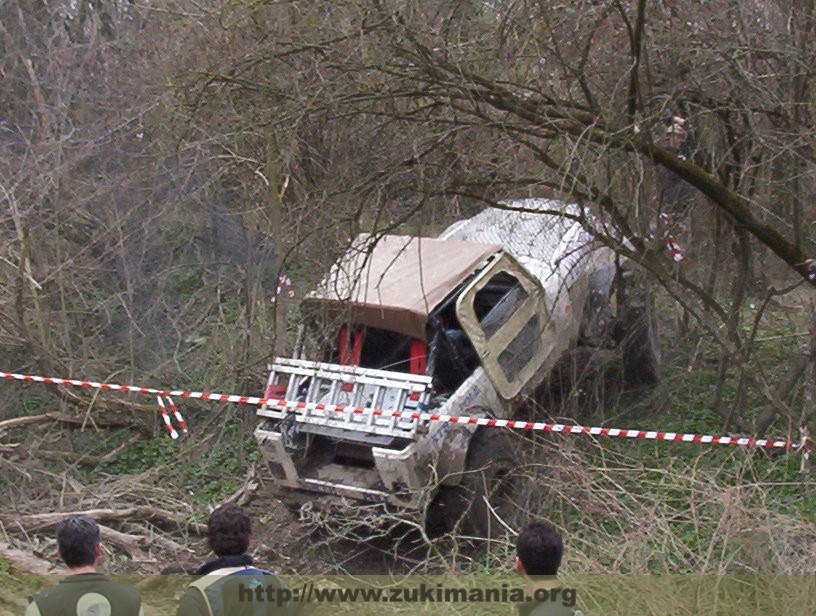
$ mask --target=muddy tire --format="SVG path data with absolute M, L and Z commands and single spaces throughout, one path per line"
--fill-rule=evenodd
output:
M 425 531 L 429 538 L 436 539 L 449 534 L 461 532 L 461 522 L 466 509 L 466 498 L 460 486 L 441 486 L 436 494 L 427 507 L 424 519 Z
M 526 444 L 524 439 L 508 431 L 497 428 L 479 428 L 471 440 L 467 458 L 467 469 L 459 486 L 442 489 L 430 505 L 427 528 L 433 528 L 438 535 L 440 530 L 481 538 L 497 538 L 508 533 L 504 525 L 497 520 L 497 516 L 515 531 L 523 525 L 524 508 L 519 506 L 525 495 L 524 491 L 527 480 L 519 471 L 520 450 Z
M 613 331 L 613 335 L 621 350 L 624 374 L 627 386 L 635 388 L 653 386 L 659 382 L 660 366 L 660 358 L 659 343 L 656 323 L 649 311 L 643 308 L 628 308 L 616 320 Z

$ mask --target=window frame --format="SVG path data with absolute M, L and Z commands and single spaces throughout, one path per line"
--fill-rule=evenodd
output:
M 485 371 L 501 397 L 509 400 L 518 395 L 537 374 L 551 353 L 556 344 L 554 325 L 546 305 L 544 291 L 540 284 L 509 254 L 503 252 L 476 276 L 457 298 L 456 305 L 457 318 L 474 347 Z M 497 275 L 503 273 L 516 279 L 528 296 L 488 339 L 474 308 L 476 296 Z M 530 320 L 537 316 L 539 320 L 540 345 L 526 364 L 513 375 L 508 375 L 498 362 L 499 357 L 511 344 Z

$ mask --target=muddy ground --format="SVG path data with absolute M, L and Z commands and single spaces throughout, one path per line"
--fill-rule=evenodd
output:
M 411 572 L 420 569 L 427 571 L 429 551 L 422 541 L 421 535 L 408 526 L 395 523 L 391 518 L 384 518 L 377 527 L 350 527 L 346 517 L 322 508 L 319 501 L 312 501 L 314 509 L 304 517 L 296 504 L 286 504 L 287 494 L 266 481 L 243 506 L 253 520 L 253 533 L 250 551 L 257 564 L 283 574 L 324 574 L 328 573 L 370 575 Z M 190 572 L 212 557 L 204 537 L 198 537 L 189 542 L 187 551 L 166 555 L 172 559 L 162 566 L 157 562 L 155 567 L 138 565 L 139 573 L 175 573 Z M 333 515 L 337 516 L 337 523 L 333 524 Z

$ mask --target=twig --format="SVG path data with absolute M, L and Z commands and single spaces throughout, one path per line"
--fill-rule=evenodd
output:
M 52 414 L 48 413 L 44 414 L 20 417 L 0 421 L 0 432 L 1 432 L 10 428 L 32 423 L 36 423 L 53 420 Z
M 490 512 L 501 525 L 509 532 L 514 536 L 518 536 L 519 533 L 508 525 L 497 513 L 493 507 L 490 504 L 486 496 L 481 496 Z
M 99 525 L 101 536 L 102 539 L 121 548 L 133 558 L 144 558 L 145 555 L 142 549 L 149 543 L 146 537 L 121 532 L 104 525 Z
M 244 484 L 238 489 L 228 498 L 226 499 L 225 503 L 234 503 L 240 506 L 244 506 L 250 502 L 254 496 L 259 486 L 259 482 L 255 478 L 256 473 L 255 464 L 252 464 L 245 478 Z

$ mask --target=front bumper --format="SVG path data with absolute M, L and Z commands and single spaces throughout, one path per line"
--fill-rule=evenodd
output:
M 388 504 L 401 508 L 422 509 L 426 503 L 431 487 L 429 483 L 431 476 L 429 461 L 421 459 L 416 442 L 412 442 L 402 449 L 391 449 L 383 447 L 371 447 L 374 468 L 365 468 L 319 459 L 307 450 L 304 457 L 296 461 L 294 454 L 300 453 L 287 451 L 282 434 L 275 427 L 273 421 L 265 420 L 260 423 L 255 431 L 256 440 L 277 484 L 291 488 L 325 494 L 336 498 Z

